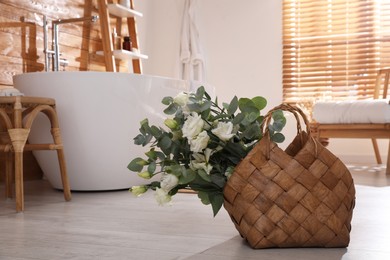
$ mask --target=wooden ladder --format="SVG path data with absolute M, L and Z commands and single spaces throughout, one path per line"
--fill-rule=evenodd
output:
M 130 0 L 130 10 L 123 10 L 124 8 L 118 4 L 112 3 L 112 0 L 98 0 L 98 6 L 101 30 L 102 38 L 103 52 L 104 60 L 105 58 L 106 71 L 117 72 L 119 66 L 117 66 L 115 52 L 112 37 L 111 23 L 110 21 L 111 17 L 115 17 L 116 21 L 115 28 L 119 35 L 121 35 L 123 18 L 127 19 L 128 34 L 130 37 L 132 44 L 132 48 L 139 50 L 139 46 L 136 27 L 136 21 L 135 16 L 143 16 L 138 12 L 134 11 L 134 7 L 133 0 Z M 142 74 L 142 70 L 141 61 L 139 57 L 143 56 L 147 58 L 147 56 L 134 54 L 130 52 L 126 52 L 123 56 L 127 56 L 131 57 L 132 61 L 133 68 L 133 72 L 138 74 Z M 110 7 L 116 8 L 116 10 L 110 9 Z

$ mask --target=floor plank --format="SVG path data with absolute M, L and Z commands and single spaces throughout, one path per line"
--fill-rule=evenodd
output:
M 352 223 L 351 242 L 347 249 L 280 249 L 252 250 L 239 236 L 226 212 L 223 210 L 213 219 L 211 207 L 202 205 L 195 194 L 176 194 L 172 207 L 158 207 L 151 192 L 137 199 L 127 191 L 103 192 L 73 192 L 73 199 L 69 202 L 64 201 L 62 192 L 52 189 L 46 181 L 27 181 L 25 185 L 25 212 L 15 213 L 14 200 L 0 199 L 0 259 L 43 259 L 178 259 L 201 260 L 272 259 L 390 259 L 390 205 L 387 200 L 390 196 L 390 177 L 384 174 L 384 167 L 350 165 L 357 189 L 357 201 Z M 4 187 L 0 185 L 0 194 L 4 194 Z

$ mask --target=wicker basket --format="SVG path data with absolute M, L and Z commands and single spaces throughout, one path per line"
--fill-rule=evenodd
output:
M 279 109 L 293 113 L 297 120 L 298 133 L 294 140 L 284 151 L 271 141 L 267 129 L 264 136 L 248 155 L 239 164 L 224 188 L 224 205 L 241 236 L 246 239 L 253 248 L 292 247 L 345 247 L 349 245 L 352 214 L 355 201 L 355 190 L 352 176 L 344 164 L 334 155 L 311 136 L 308 121 L 304 113 L 298 108 L 283 104 L 270 111 L 265 117 L 264 121 L 267 126 L 272 116 L 272 112 Z M 306 132 L 301 129 L 299 114 L 306 124 Z

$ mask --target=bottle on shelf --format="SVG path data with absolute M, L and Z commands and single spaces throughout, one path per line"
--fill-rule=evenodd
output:
M 113 29 L 112 35 L 112 39 L 113 45 L 114 50 L 119 49 L 121 49 L 122 45 L 121 47 L 121 37 L 118 36 L 116 30 L 115 26 Z
M 123 50 L 131 51 L 132 50 L 131 41 L 129 36 L 125 36 L 124 39 L 122 49 L 123 47 Z

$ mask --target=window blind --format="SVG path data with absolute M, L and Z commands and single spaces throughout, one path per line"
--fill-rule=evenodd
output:
M 362 99 L 372 96 L 375 83 L 375 77 L 378 69 L 390 66 L 390 1 L 358 0 L 283 0 L 283 100 L 290 103 L 311 102 L 318 100 L 331 100 Z

